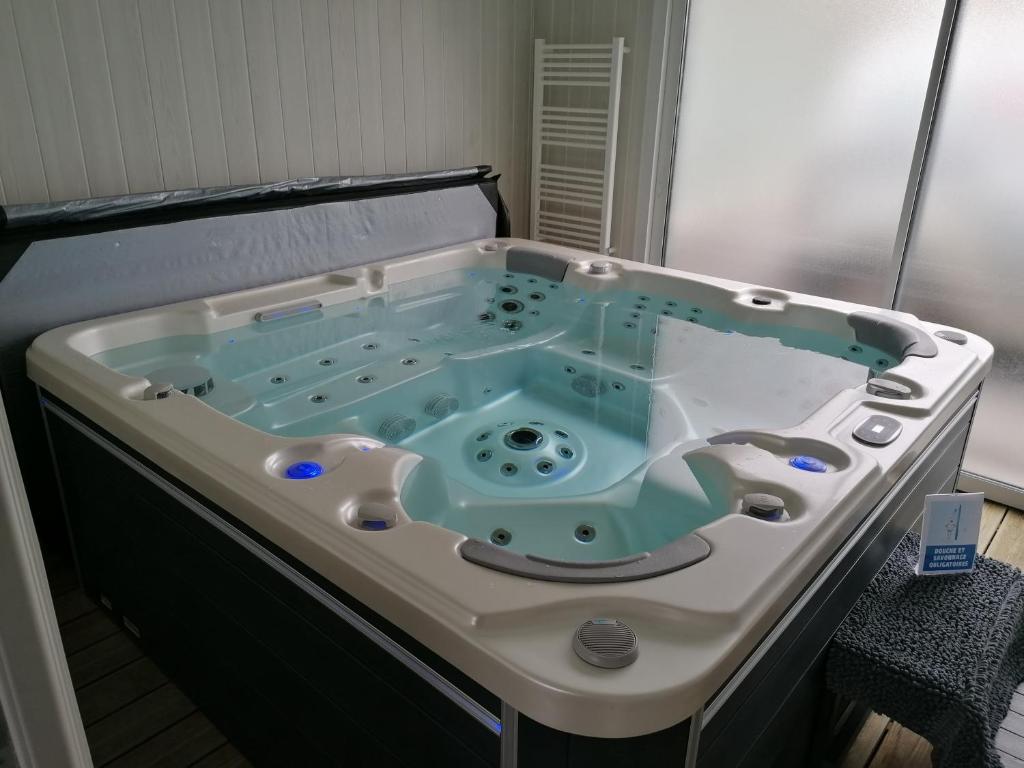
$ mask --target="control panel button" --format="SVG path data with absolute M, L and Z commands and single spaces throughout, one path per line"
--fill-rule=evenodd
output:
M 884 446 L 894 441 L 902 431 L 902 424 L 895 419 L 885 415 L 877 414 L 869 417 L 854 429 L 853 436 L 862 443 L 874 446 Z
M 742 500 L 742 513 L 762 519 L 772 521 L 777 521 L 783 518 L 785 511 L 785 506 L 782 498 L 766 493 L 751 493 L 745 495 Z
M 866 389 L 869 395 L 894 399 L 909 399 L 912 393 L 911 388 L 903 384 L 889 379 L 879 378 L 872 378 L 867 381 Z
M 969 338 L 964 334 L 960 332 L 951 330 L 940 330 L 935 333 L 936 336 L 944 340 L 960 345 L 965 345 Z

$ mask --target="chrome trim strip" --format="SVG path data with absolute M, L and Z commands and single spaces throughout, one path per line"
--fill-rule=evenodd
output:
M 518 768 L 518 711 L 502 700 L 501 707 L 501 720 L 502 728 L 500 738 L 500 768 Z
M 684 768 L 696 768 L 698 756 L 700 737 L 702 729 L 704 717 L 704 709 L 702 706 L 691 716 L 688 735 L 687 746 L 684 762 Z
M 502 734 L 502 722 L 479 703 L 365 619 L 340 602 L 323 589 L 181 490 L 123 450 L 44 397 L 41 401 L 43 407 L 125 464 L 201 518 L 237 543 L 293 584 L 317 600 L 350 626 L 386 652 L 497 736 Z
M 652 214 L 651 230 L 656 230 L 660 242 L 650 244 L 646 261 L 661 266 L 667 266 L 667 247 L 671 213 L 672 188 L 675 180 L 675 163 L 678 150 L 680 119 L 690 27 L 691 0 L 683 0 L 682 15 L 681 51 L 679 69 L 672 91 L 674 95 L 673 118 L 669 145 L 667 149 L 667 180 L 664 186 L 665 190 L 664 209 L 659 208 L 656 214 Z M 660 150 L 656 157 L 656 163 L 664 157 L 665 153 Z M 657 259 L 653 259 L 650 254 L 651 249 L 657 252 Z M 663 219 L 658 227 L 656 217 L 662 215 Z
M 987 499 L 1018 508 L 1024 508 L 1024 488 L 967 470 L 961 470 L 958 481 L 958 488 L 967 491 L 980 491 L 985 493 Z
M 710 722 L 729 698 L 739 687 L 745 679 L 769 652 L 774 644 L 802 612 L 851 551 L 857 547 L 863 535 L 906 488 L 902 479 L 883 497 L 860 523 L 812 581 L 734 674 L 704 708 L 703 722 Z M 930 448 L 941 443 L 951 432 L 958 428 L 964 414 L 974 408 L 979 397 L 974 393 L 954 414 L 902 476 L 911 477 L 934 452 Z
M 929 77 L 902 208 L 892 254 L 888 276 L 889 306 L 894 308 L 899 304 L 907 253 L 921 188 L 927 168 L 928 155 L 940 105 L 945 75 L 952 47 L 960 4 L 959 0 L 945 0 Z
M 319 310 L 324 305 L 318 300 L 312 300 L 314 301 L 302 302 L 270 310 L 265 310 L 257 311 L 254 316 L 255 322 L 268 322 L 286 318 Z

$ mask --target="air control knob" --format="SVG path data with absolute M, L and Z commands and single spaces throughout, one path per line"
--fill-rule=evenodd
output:
M 743 513 L 760 519 L 772 521 L 781 520 L 785 513 L 785 504 L 781 498 L 767 493 L 750 493 L 743 496 L 741 509 Z

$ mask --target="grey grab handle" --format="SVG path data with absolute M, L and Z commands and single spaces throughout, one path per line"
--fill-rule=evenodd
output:
M 631 581 L 650 578 L 681 569 L 705 559 L 711 553 L 710 545 L 696 534 L 688 534 L 651 552 L 644 552 L 620 559 L 599 561 L 561 561 L 516 553 L 475 538 L 467 539 L 457 549 L 464 559 L 490 569 L 538 580 L 577 583 L 602 583 Z

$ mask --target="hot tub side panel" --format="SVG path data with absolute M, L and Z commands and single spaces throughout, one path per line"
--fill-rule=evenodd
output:
M 301 589 L 270 564 L 280 555 L 265 540 L 257 543 L 272 559 L 260 560 L 242 541 L 256 542 L 256 535 L 233 521 L 220 526 L 210 523 L 100 446 L 90 437 L 50 410 L 47 417 L 79 570 L 86 593 L 105 604 L 137 635 L 142 646 L 256 765 L 497 766 L 499 750 L 497 699 L 398 630 L 349 600 L 346 606 L 398 641 L 427 667 L 479 705 L 476 719 L 338 616 L 315 594 L 320 589 L 328 604 L 340 594 L 308 573 L 312 590 Z M 101 437 L 129 453 L 108 435 Z

